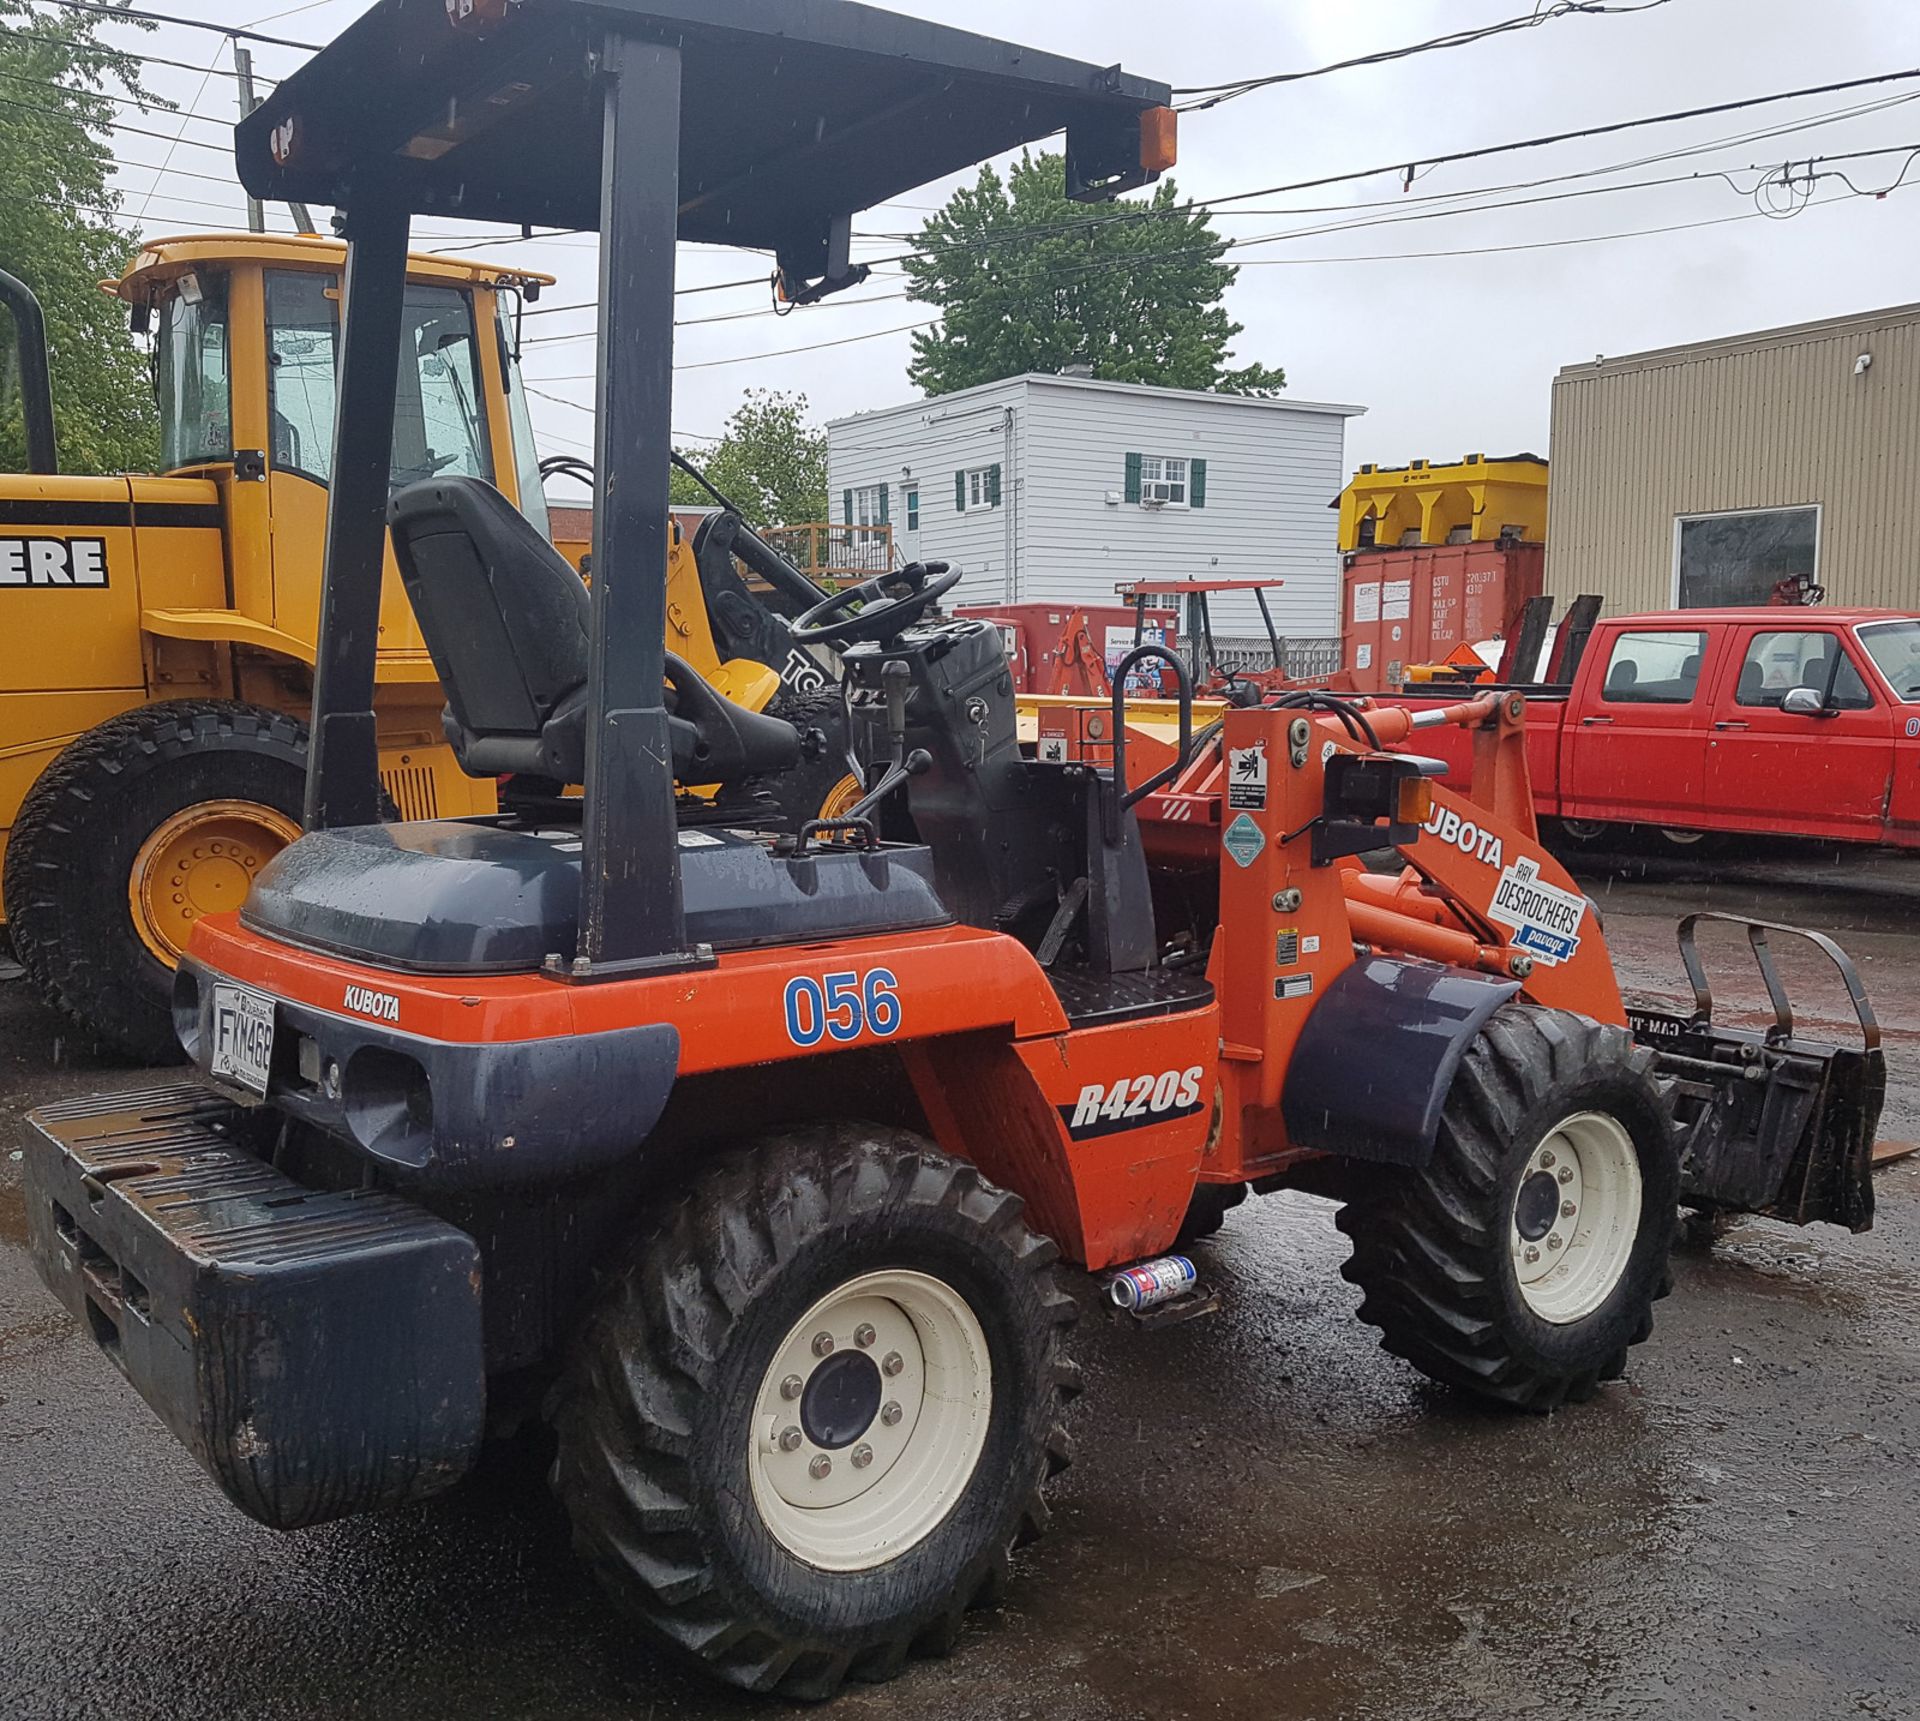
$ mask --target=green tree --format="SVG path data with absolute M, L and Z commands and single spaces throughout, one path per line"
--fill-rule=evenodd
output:
M 1100 379 L 1264 396 L 1285 387 L 1285 372 L 1258 364 L 1232 367 L 1227 347 L 1242 330 L 1219 302 L 1239 271 L 1220 260 L 1229 248 L 1205 210 L 1181 209 L 1173 181 L 1162 182 L 1148 200 L 1118 207 L 1155 212 L 1142 219 L 1113 219 L 1116 209 L 1078 205 L 1065 197 L 1063 157 L 1024 153 L 1005 182 L 990 166 L 923 225 L 917 240 L 924 254 L 906 260 L 910 297 L 940 307 L 942 326 L 914 335 L 910 379 L 932 396 L 1027 372 L 1053 373 L 1084 364 Z
M 738 505 L 749 524 L 759 528 L 827 520 L 827 437 L 807 424 L 808 403 L 804 394 L 750 389 L 728 420 L 721 441 L 711 449 L 679 451 Z M 674 469 L 672 500 L 677 507 L 710 506 L 711 498 L 685 473 Z
M 128 330 L 125 307 L 99 290 L 99 281 L 121 275 L 135 245 L 111 220 L 120 203 L 111 183 L 109 86 L 156 108 L 167 105 L 140 87 L 137 60 L 97 41 L 98 14 L 34 12 L 26 0 L 0 0 L 0 265 L 26 282 L 41 300 L 47 324 L 62 470 L 85 473 L 151 469 L 158 455 L 157 419 L 146 357 Z M 0 311 L 0 470 L 21 471 L 26 460 L 12 319 Z

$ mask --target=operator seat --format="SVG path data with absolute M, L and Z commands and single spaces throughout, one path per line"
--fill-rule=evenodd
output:
M 396 561 L 448 701 L 443 720 L 449 741 L 469 776 L 524 773 L 569 784 L 584 779 L 591 600 L 579 576 L 499 491 L 478 479 L 444 476 L 408 485 L 393 496 L 388 511 Z M 726 784 L 791 768 L 800 758 L 800 735 L 791 723 L 743 708 L 715 691 L 683 659 L 667 654 L 667 701 L 675 776 L 683 786 Z

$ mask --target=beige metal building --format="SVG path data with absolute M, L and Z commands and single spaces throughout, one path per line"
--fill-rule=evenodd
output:
M 1561 370 L 1553 386 L 1547 589 L 1561 603 L 1585 591 L 1603 595 L 1608 612 L 1767 601 L 1780 581 L 1804 578 L 1824 587 L 1828 604 L 1920 608 L 1920 304 L 1571 366 Z

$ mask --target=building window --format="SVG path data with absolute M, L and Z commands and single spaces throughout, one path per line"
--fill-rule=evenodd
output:
M 956 511 L 962 513 L 997 508 L 1001 501 L 1001 469 L 998 463 L 956 472 Z
M 1148 506 L 1188 507 L 1188 462 L 1185 458 L 1142 456 L 1142 504 Z
M 1698 686 L 1707 636 L 1695 631 L 1626 632 L 1617 637 L 1609 660 L 1602 697 L 1605 702 L 1615 704 L 1686 704 L 1692 701 Z
M 1198 458 L 1174 457 L 1129 453 L 1125 456 L 1125 501 L 1148 508 L 1186 508 L 1201 509 L 1206 506 L 1207 460 Z
M 1749 644 L 1736 685 L 1736 704 L 1749 707 L 1779 708 L 1789 690 L 1806 686 L 1819 694 L 1824 707 L 1833 710 L 1865 710 L 1874 703 L 1863 679 L 1833 631 L 1795 631 L 1758 632 Z
M 888 524 L 888 487 L 883 484 L 851 488 L 846 495 L 845 503 L 847 516 L 846 524 L 867 527 Z
M 917 532 L 920 528 L 920 492 L 915 484 L 906 488 L 904 492 L 906 531 Z
M 1675 603 L 1682 608 L 1767 604 L 1784 581 L 1810 587 L 1817 578 L 1819 509 L 1809 506 L 1678 517 L 1675 536 Z

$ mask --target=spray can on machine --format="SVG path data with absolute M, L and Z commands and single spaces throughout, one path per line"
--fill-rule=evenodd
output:
M 1124 1269 L 1112 1279 L 1109 1289 L 1114 1303 L 1121 1309 L 1137 1313 L 1187 1294 L 1197 1284 L 1197 1273 L 1191 1259 L 1176 1255 L 1159 1258 Z

